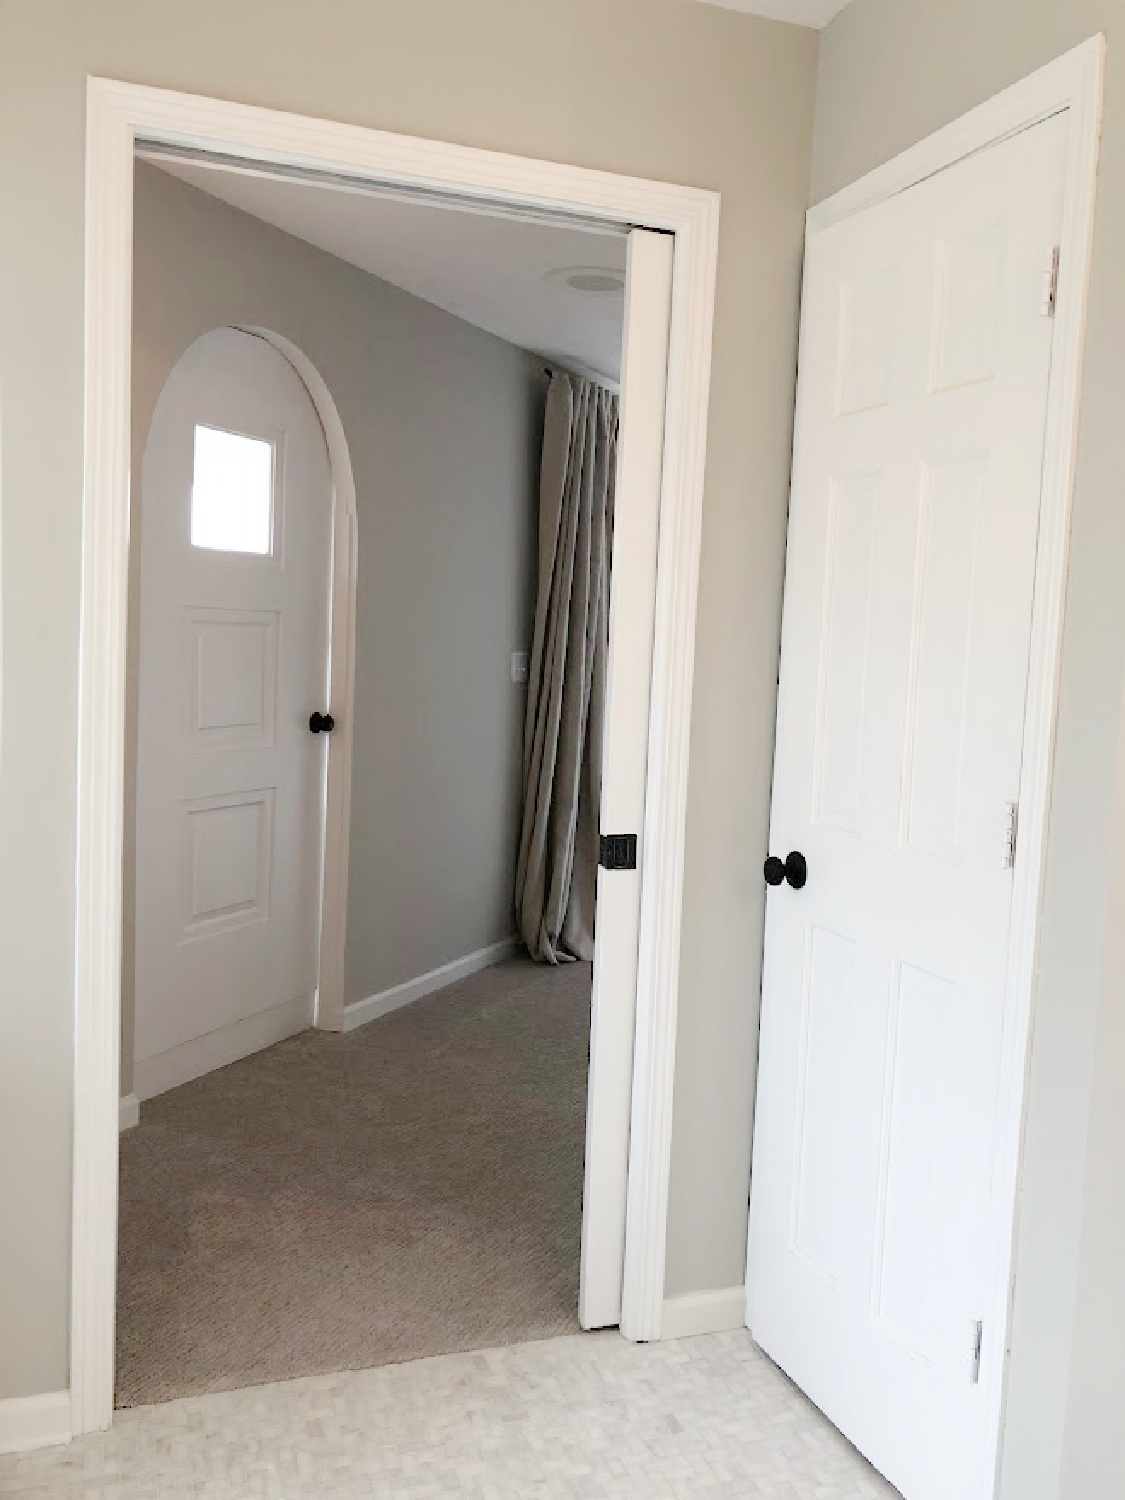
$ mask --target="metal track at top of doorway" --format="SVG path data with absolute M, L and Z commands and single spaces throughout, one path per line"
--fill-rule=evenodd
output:
M 610 219 L 594 218 L 532 205 L 374 179 L 362 175 L 273 162 L 140 138 L 135 143 L 135 155 L 150 162 L 189 163 L 242 175 L 287 180 L 355 194 L 376 196 L 420 205 L 575 230 L 601 235 L 626 236 L 634 228 L 648 227 Z

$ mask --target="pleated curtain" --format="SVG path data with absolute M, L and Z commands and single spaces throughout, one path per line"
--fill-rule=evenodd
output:
M 524 796 L 515 896 L 518 930 L 533 959 L 553 964 L 592 958 L 604 722 L 610 574 L 619 407 L 618 397 L 592 381 L 559 371 L 552 376 L 547 396 L 540 481 L 538 584 L 524 736 Z

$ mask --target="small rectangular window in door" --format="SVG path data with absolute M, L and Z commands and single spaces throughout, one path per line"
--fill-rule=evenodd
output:
M 196 548 L 268 556 L 273 550 L 274 444 L 268 441 L 197 424 L 194 434 L 194 453 L 190 529 L 191 545 Z

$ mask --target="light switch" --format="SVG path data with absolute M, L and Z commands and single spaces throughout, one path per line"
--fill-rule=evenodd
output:
M 511 654 L 511 679 L 513 683 L 522 684 L 528 682 L 529 662 L 529 654 L 525 651 L 516 651 Z

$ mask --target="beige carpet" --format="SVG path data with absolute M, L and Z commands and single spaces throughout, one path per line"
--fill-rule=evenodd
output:
M 342 1037 L 310 1031 L 143 1104 L 140 1127 L 122 1136 L 116 1404 L 125 1407 L 338 1370 L 367 1368 L 435 1354 L 501 1345 L 576 1331 L 590 976 L 588 964 L 551 969 L 517 958 Z

